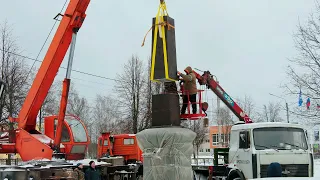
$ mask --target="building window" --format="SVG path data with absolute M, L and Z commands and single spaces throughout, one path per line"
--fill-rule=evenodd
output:
M 200 152 L 203 152 L 203 149 L 200 149 Z
M 210 149 L 206 149 L 206 152 L 210 152 Z
M 104 140 L 104 146 L 108 146 L 108 140 Z
M 227 144 L 229 142 L 230 134 L 221 134 L 221 138 L 224 143 Z
M 212 134 L 212 145 L 218 145 L 218 134 Z
M 132 138 L 127 138 L 129 139 L 124 139 L 124 145 L 133 145 L 134 143 L 134 139 Z
M 205 142 L 208 143 L 211 141 L 208 139 L 207 138 Z

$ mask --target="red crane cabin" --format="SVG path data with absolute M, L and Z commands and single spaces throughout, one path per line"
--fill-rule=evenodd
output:
M 98 139 L 98 155 L 97 153 L 98 158 L 102 158 L 107 152 L 108 148 L 110 152 L 110 156 L 123 156 L 127 164 L 128 163 L 139 161 L 143 162 L 142 153 L 142 152 L 138 145 L 137 141 L 136 136 L 135 134 L 126 134 L 110 135 L 110 133 L 102 133 L 102 134 Z

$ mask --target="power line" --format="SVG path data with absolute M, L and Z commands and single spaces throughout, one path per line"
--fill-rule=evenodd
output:
M 22 82 L 25 82 L 26 81 L 28 77 L 31 72 L 31 71 L 35 64 L 35 62 L 41 62 L 42 64 L 42 61 L 38 60 L 39 57 L 42 51 L 50 36 L 55 26 L 58 21 L 59 20 L 55 20 L 55 21 L 49 33 L 38 54 L 36 58 L 33 58 L 16 53 L 9 51 L 0 49 L 2 51 L 8 53 L 25 58 L 31 60 L 33 60 L 33 64 L 32 65 L 26 76 L 25 80 Z M 85 72 L 76 70 L 72 70 L 70 71 L 76 72 L 90 76 L 91 76 L 104 79 L 115 81 L 122 82 L 116 79 L 106 77 Z M 60 11 L 60 15 L 61 14 L 66 5 L 68 0 L 66 0 L 63 6 Z M 66 67 L 62 67 L 62 66 L 58 68 L 67 69 Z
M 47 37 L 42 46 L 38 54 L 31 67 L 27 74 L 25 79 L 24 80 L 23 82 L 24 84 L 27 79 L 32 70 L 32 69 L 34 66 L 36 61 L 40 55 L 44 47 L 52 32 L 57 22 L 57 20 L 56 20 L 53 25 L 48 35 L 47 36 Z M 67 0 L 66 0 L 60 12 L 60 14 L 61 14 L 67 2 Z
M 103 76 L 97 75 L 90 73 L 85 72 L 77 70 L 72 70 L 70 71 L 76 72 L 82 74 L 84 74 L 90 76 L 99 78 L 103 79 L 110 80 L 118 82 L 122 82 L 122 81 L 112 78 L 105 77 Z M 38 60 L 34 58 L 33 58 L 23 55 L 9 51 L 0 49 L 0 51 L 4 51 L 4 52 L 8 53 L 21 57 L 31 60 L 33 60 L 33 61 L 42 63 L 42 61 Z M 63 69 L 67 69 L 66 67 L 60 66 L 59 68 Z

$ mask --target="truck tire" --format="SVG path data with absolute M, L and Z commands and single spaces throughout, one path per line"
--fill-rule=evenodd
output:
M 227 180 L 245 180 L 245 179 L 244 175 L 240 172 L 236 170 L 234 171 L 233 171 L 228 175 Z

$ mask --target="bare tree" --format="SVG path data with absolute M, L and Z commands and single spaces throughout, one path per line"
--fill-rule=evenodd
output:
M 198 156 L 199 149 L 201 145 L 205 139 L 206 136 L 208 132 L 208 128 L 203 126 L 203 122 L 199 120 L 197 121 L 185 121 L 181 122 L 181 126 L 189 129 L 196 133 L 196 136 L 193 142 L 194 150 L 194 154 L 193 152 L 194 157 L 194 159 L 197 154 Z
M 265 110 L 261 111 L 262 110 L 257 110 L 256 105 L 254 101 L 251 96 L 245 95 L 244 98 L 239 98 L 238 104 L 253 121 L 254 122 L 262 122 L 266 120 L 265 115 Z
M 152 116 L 152 97 L 154 89 L 154 81 L 153 83 L 150 79 L 151 67 L 151 61 L 150 59 L 147 68 L 147 74 L 145 74 L 146 84 L 146 86 L 143 93 L 144 95 L 142 99 L 142 113 L 145 115 L 142 115 L 142 122 L 140 123 L 140 127 L 138 127 L 138 131 L 140 131 L 147 128 L 151 126 Z
M 42 105 L 42 110 L 43 116 L 51 115 L 56 114 L 58 114 L 59 110 L 60 93 L 57 92 L 59 92 L 61 88 L 58 87 L 59 83 L 55 82 L 54 82 L 49 90 L 49 91 L 45 100 Z
M 20 50 L 14 38 L 12 33 L 12 29 L 5 20 L 4 24 L 0 24 L 0 56 L 1 64 L 0 68 L 1 76 L 0 78 L 6 83 L 6 91 L 2 99 L 0 99 L 0 109 L 1 117 L 0 121 L 1 127 L 13 129 L 14 124 L 7 121 L 8 117 L 17 117 L 24 100 L 27 92 L 29 88 L 30 77 L 28 77 L 29 69 L 23 58 L 22 57 L 15 55 L 20 53 Z M 11 157 L 9 153 L 8 158 L 7 164 L 11 164 Z
M 61 95 L 62 94 L 59 94 L 60 89 L 57 82 L 55 81 L 50 88 L 46 98 L 43 103 L 40 110 L 39 115 L 39 129 L 41 132 L 43 127 L 42 125 L 44 117 L 52 115 L 57 115 L 59 111 L 59 102 Z
M 252 120 L 254 118 L 252 117 L 256 115 L 256 114 L 255 110 L 254 112 L 255 104 L 251 96 L 245 95 L 243 99 L 242 98 L 238 98 L 241 100 L 239 101 L 238 102 L 239 105 Z
M 221 121 L 217 124 L 220 124 L 222 132 L 221 133 L 221 140 L 222 145 L 226 145 L 227 146 L 229 142 L 231 130 L 231 127 L 234 123 L 233 118 L 232 120 L 231 111 L 227 108 L 229 107 L 222 107 L 224 108 L 220 108 L 218 120 Z
M 119 111 L 119 105 L 116 99 L 106 96 L 97 95 L 96 97 L 94 110 L 93 111 L 93 119 L 100 135 L 103 132 L 122 133 L 122 121 L 120 124 L 119 120 L 121 120 L 121 115 Z
M 77 91 L 72 85 L 70 88 L 68 100 L 67 111 L 68 114 L 72 114 L 77 116 L 82 120 L 83 120 L 86 125 L 89 125 L 90 123 L 90 107 L 88 101 L 85 97 L 81 97 Z
M 28 76 L 29 68 L 22 57 L 14 55 L 20 53 L 19 48 L 12 33 L 12 29 L 7 22 L 2 23 L 4 24 L 0 24 L 0 49 L 1 49 L 0 53 L 1 65 L 0 70 L 1 74 L 1 78 L 6 84 L 6 92 L 3 99 L 0 100 L 0 105 L 1 121 L 0 123 L 7 122 L 3 120 L 6 120 L 10 116 L 17 116 L 24 100 L 26 94 L 30 86 L 30 79 Z
M 268 122 L 280 122 L 284 120 L 280 117 L 280 113 L 281 109 L 280 103 L 277 103 L 269 102 L 269 104 L 267 105 L 262 106 L 264 107 L 263 112 L 261 115 L 262 116 L 262 120 Z
M 123 111 L 127 113 L 126 116 L 132 123 L 132 133 L 137 133 L 138 131 L 139 123 L 141 119 L 142 113 L 142 98 L 143 90 L 146 84 L 145 74 L 144 76 L 145 70 L 142 62 L 137 56 L 132 56 L 127 62 L 124 66 L 123 73 L 116 76 L 118 81 L 116 85 L 116 89 L 119 95 L 119 98 L 121 102 Z
M 208 128 L 205 128 L 202 123 L 204 122 L 201 121 L 192 121 L 194 122 L 190 124 L 192 124 L 190 129 L 194 131 L 196 134 L 196 136 L 194 140 L 194 144 L 196 148 L 197 155 L 198 155 L 199 149 L 199 148 L 204 141 L 206 136 L 208 132 Z
M 320 7 L 319 3 L 316 3 L 316 10 L 309 18 L 305 25 L 299 22 L 297 31 L 293 36 L 296 48 L 299 54 L 295 57 L 290 59 L 291 64 L 287 70 L 287 74 L 290 79 L 290 81 L 286 84 L 284 86 L 286 90 L 289 94 L 294 95 L 298 99 L 299 90 L 301 88 L 304 101 L 305 103 L 308 96 L 309 98 L 310 96 L 311 102 L 315 102 L 313 106 L 319 103 L 320 97 L 320 43 Z M 300 118 L 306 118 L 314 121 L 319 119 L 319 112 L 318 108 L 310 108 L 308 111 L 306 108 L 298 107 L 298 102 L 297 105 L 291 112 L 292 114 L 296 115 Z

